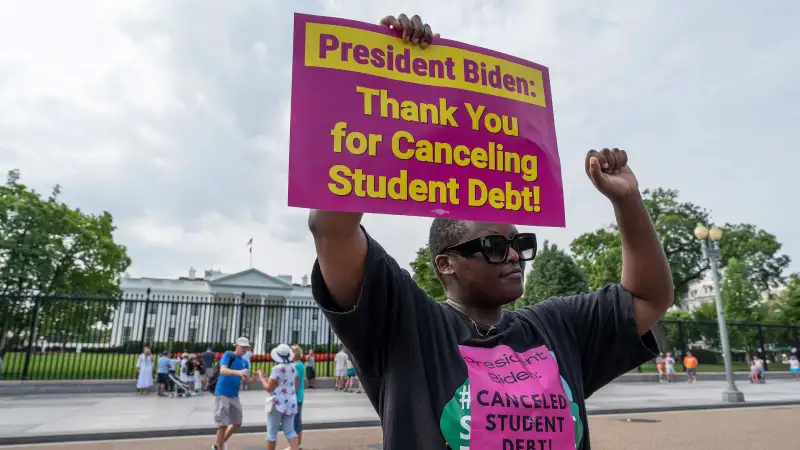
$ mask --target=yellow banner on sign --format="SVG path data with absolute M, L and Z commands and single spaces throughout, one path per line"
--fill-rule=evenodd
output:
M 375 32 L 342 26 L 313 23 L 306 23 L 305 66 L 334 69 L 367 74 L 395 80 L 423 85 L 461 89 L 477 93 L 486 94 L 546 107 L 546 102 L 542 71 L 497 57 L 441 45 L 433 45 L 424 49 L 404 43 L 402 39 Z

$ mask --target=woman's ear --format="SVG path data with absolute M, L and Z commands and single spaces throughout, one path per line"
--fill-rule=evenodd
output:
M 437 271 L 443 276 L 450 276 L 454 274 L 454 268 L 450 256 L 446 255 L 437 255 L 434 261 Z

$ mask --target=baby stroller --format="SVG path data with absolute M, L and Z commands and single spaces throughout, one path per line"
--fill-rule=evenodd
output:
M 176 376 L 174 372 L 170 372 L 169 377 L 170 385 L 171 385 L 168 396 L 171 398 L 176 397 L 182 398 L 191 396 L 193 395 L 189 386 L 183 382 Z

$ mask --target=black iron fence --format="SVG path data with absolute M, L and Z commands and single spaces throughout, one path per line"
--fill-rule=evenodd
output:
M 752 356 L 760 356 L 766 363 L 767 369 L 773 371 L 788 370 L 788 357 L 796 355 L 800 346 L 800 335 L 796 324 L 783 324 L 764 322 L 750 322 L 728 321 L 726 325 L 732 356 L 733 369 L 737 371 L 748 371 Z M 655 331 L 662 352 L 670 352 L 682 370 L 682 358 L 689 352 L 699 360 L 698 372 L 720 372 L 724 371 L 718 323 L 714 321 L 663 319 Z M 655 362 L 650 362 L 637 369 L 641 372 L 656 372 L 657 368 Z
M 211 347 L 217 353 L 230 349 L 238 336 L 248 337 L 253 343 L 253 363 L 255 369 L 268 369 L 270 349 L 279 343 L 297 344 L 315 351 L 318 377 L 333 375 L 332 359 L 341 344 L 316 306 L 306 301 L 243 294 L 227 296 L 170 296 L 146 295 L 117 298 L 48 298 L 40 297 L 0 298 L 0 380 L 134 379 L 138 356 L 146 346 L 152 350 L 154 362 L 164 350 L 172 355 L 183 353 L 200 353 Z M 787 359 L 800 345 L 797 325 L 730 322 L 728 328 L 735 370 L 747 370 L 747 361 L 753 355 L 762 355 L 771 370 L 784 370 Z M 717 323 L 713 321 L 665 320 L 661 321 L 656 334 L 662 350 L 672 352 L 678 363 L 688 350 L 699 359 L 699 371 L 723 371 Z M 650 362 L 637 369 L 641 372 L 656 372 L 656 365 Z
M 242 295 L 163 296 L 145 294 L 114 299 L 104 298 L 46 298 L 40 297 L 0 298 L 0 356 L 2 360 L 0 380 L 130 379 L 135 376 L 138 357 L 146 346 L 151 349 L 154 364 L 163 351 L 173 355 L 185 353 L 201 353 L 210 347 L 220 358 L 220 353 L 230 349 L 236 338 L 244 335 L 252 341 L 253 369 L 269 369 L 269 350 L 279 343 L 299 344 L 306 353 L 310 348 L 316 352 L 316 370 L 319 377 L 333 373 L 331 360 L 341 344 L 316 306 L 305 301 L 288 298 Z

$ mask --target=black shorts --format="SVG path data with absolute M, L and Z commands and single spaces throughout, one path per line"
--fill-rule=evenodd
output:
M 157 383 L 160 384 L 167 384 L 168 380 L 168 375 L 164 373 L 158 373 L 157 376 Z
M 306 367 L 306 378 L 308 378 L 310 380 L 315 379 L 315 368 L 313 367 Z

